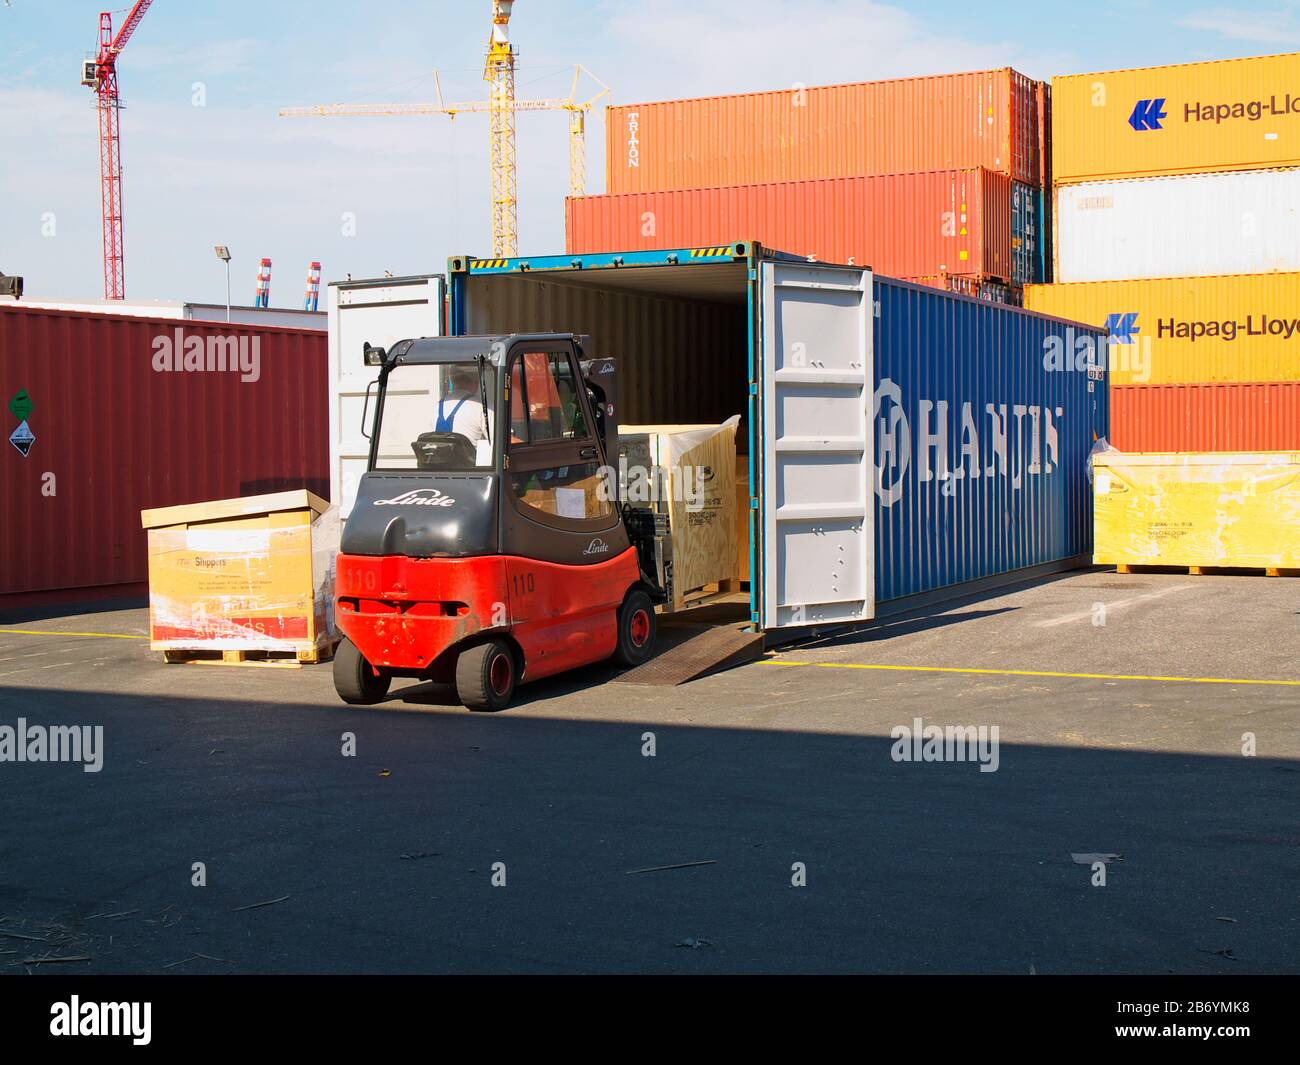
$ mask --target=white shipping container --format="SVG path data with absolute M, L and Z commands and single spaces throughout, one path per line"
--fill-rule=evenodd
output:
M 378 368 L 364 365 L 363 347 L 366 342 L 385 349 L 398 340 L 441 336 L 445 287 L 443 274 L 331 282 L 328 287 L 328 350 L 331 502 L 339 507 L 340 518 L 346 518 L 355 499 L 358 482 L 368 463 L 370 443 L 362 430 L 368 386 L 378 378 Z M 373 393 L 369 417 L 373 418 Z
M 1284 169 L 1186 175 L 1098 182 L 1056 187 L 1056 282 L 1072 282 L 1300 271 L 1300 169 Z

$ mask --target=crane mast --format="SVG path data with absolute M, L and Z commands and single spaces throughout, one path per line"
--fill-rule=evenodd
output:
M 585 195 L 585 115 L 610 89 L 583 66 L 575 66 L 572 88 L 567 98 L 519 100 L 515 96 L 515 64 L 517 56 L 508 38 L 508 24 L 514 0 L 493 0 L 493 22 L 483 75 L 489 86 L 489 100 L 444 103 L 436 70 L 434 74 L 437 99 L 434 103 L 386 103 L 334 104 L 280 109 L 279 117 L 320 117 L 442 114 L 454 119 L 458 113 L 489 113 L 491 209 L 493 255 L 504 258 L 518 255 L 515 114 L 520 111 L 564 110 L 569 112 L 570 195 L 579 198 Z M 584 73 L 601 88 L 591 99 L 579 101 L 577 95 L 580 79 Z
M 125 298 L 124 279 L 121 154 L 120 141 L 120 102 L 116 62 L 153 0 L 137 0 L 117 34 L 113 34 L 111 12 L 100 13 L 97 55 L 83 65 L 82 83 L 95 91 L 97 99 L 101 171 L 101 196 L 104 290 L 105 299 L 120 300 Z
M 490 155 L 492 203 L 491 207 L 494 254 L 501 257 L 515 257 L 518 253 L 516 164 L 515 115 L 515 53 L 508 37 L 508 25 L 514 0 L 493 0 L 493 21 L 483 77 L 489 84 Z

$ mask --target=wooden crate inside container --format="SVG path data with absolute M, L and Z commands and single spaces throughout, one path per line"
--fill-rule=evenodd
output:
M 650 462 L 663 469 L 661 511 L 668 513 L 673 552 L 673 609 L 681 609 L 702 590 L 735 591 L 737 586 L 736 418 L 721 425 L 620 425 L 620 456 L 647 456 Z M 703 477 L 698 502 L 685 499 L 684 480 L 688 468 Z M 695 435 L 705 435 L 696 443 Z
M 151 649 L 163 651 L 168 661 L 200 660 L 205 652 L 211 661 L 238 662 L 286 657 L 290 663 L 315 661 L 333 644 L 330 629 L 331 561 L 338 544 L 329 542 L 338 525 L 321 521 L 330 504 L 307 490 L 301 490 L 141 511 L 142 526 L 147 530 Z

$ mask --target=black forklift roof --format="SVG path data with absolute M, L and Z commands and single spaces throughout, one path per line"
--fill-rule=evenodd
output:
M 567 342 L 579 340 L 576 334 L 569 333 L 517 333 L 513 334 L 420 338 L 400 341 L 390 346 L 389 355 L 392 362 L 406 364 L 430 364 L 472 362 L 481 355 L 494 365 L 500 365 L 511 346 L 518 342 Z

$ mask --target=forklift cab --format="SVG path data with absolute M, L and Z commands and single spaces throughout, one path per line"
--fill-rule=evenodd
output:
M 590 389 L 583 373 L 581 339 L 571 333 L 492 337 L 437 338 L 401 341 L 389 350 L 366 348 L 367 360 L 380 364 L 368 472 L 362 477 L 356 504 L 343 533 L 344 554 L 404 555 L 410 557 L 463 557 L 498 552 L 578 565 L 625 550 L 628 545 L 608 475 L 606 436 L 614 423 L 612 360 L 598 360 Z
M 346 638 L 335 659 L 335 685 L 346 702 L 374 702 L 383 696 L 393 675 L 455 682 L 463 702 L 475 708 L 500 708 L 517 683 L 613 656 L 630 665 L 650 657 L 655 582 L 645 576 L 619 509 L 616 475 L 606 458 L 618 448 L 612 359 L 583 361 L 582 337 L 567 333 L 403 340 L 386 351 L 365 345 L 365 360 L 381 368 L 374 390 L 369 462 L 344 529 L 336 572 L 337 620 Z

